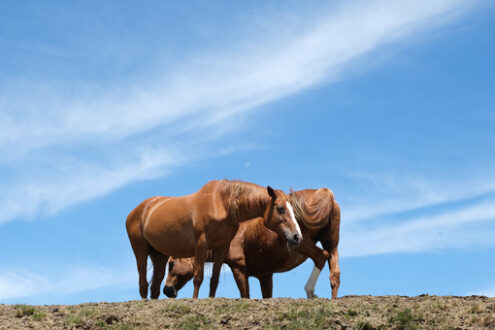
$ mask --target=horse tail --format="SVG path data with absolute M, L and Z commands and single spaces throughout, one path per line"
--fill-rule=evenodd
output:
M 320 188 L 313 193 L 310 198 L 305 199 L 302 195 L 298 195 L 293 192 L 291 194 L 291 203 L 293 206 L 296 217 L 301 220 L 304 225 L 310 229 L 320 229 L 327 225 L 331 218 L 334 207 L 335 201 L 333 192 L 329 189 L 325 188 Z
M 151 247 L 144 237 L 142 219 L 143 221 L 143 215 L 146 211 L 146 207 L 151 199 L 147 199 L 130 212 L 126 220 L 126 228 L 130 243 L 136 259 L 136 262 L 139 275 L 139 291 L 142 298 L 147 298 L 148 289 L 147 274 L 147 260 L 152 251 Z

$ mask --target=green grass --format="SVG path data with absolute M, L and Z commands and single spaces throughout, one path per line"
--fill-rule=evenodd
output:
M 356 328 L 360 330 L 374 330 L 375 328 L 367 321 L 360 321 L 356 323 Z
M 103 321 L 97 321 L 95 324 L 98 328 L 104 330 L 108 329 L 108 325 Z
M 110 304 L 84 304 L 72 306 L 35 306 L 23 305 L 5 306 L 3 310 L 11 317 L 9 328 L 21 328 L 28 325 L 34 328 L 60 327 L 71 328 L 112 329 L 137 329 L 158 328 L 181 329 L 241 328 L 250 327 L 273 329 L 319 329 L 340 328 L 369 330 L 388 329 L 417 329 L 430 328 L 434 329 L 473 328 L 495 328 L 495 301 L 449 297 L 418 298 L 387 297 L 371 298 L 350 297 L 335 301 L 323 300 L 305 300 L 285 299 L 261 300 L 229 299 L 181 300 L 141 301 Z
M 191 330 L 202 329 L 206 327 L 207 325 L 211 323 L 211 319 L 205 315 L 199 313 L 195 313 L 187 316 L 179 323 L 178 328 L 183 329 Z
M 132 323 L 119 323 L 114 326 L 113 325 L 111 329 L 124 330 L 128 330 L 141 329 L 141 327 L 137 326 Z M 103 329 L 107 329 L 109 328 L 105 328 Z
M 275 313 L 275 317 L 272 324 L 267 325 L 267 328 L 279 328 L 283 323 L 283 327 L 289 329 L 320 329 L 328 327 L 330 311 L 331 310 L 321 307 L 316 308 L 312 306 L 302 304 L 293 306 L 289 311 Z
M 414 317 L 410 308 L 404 308 L 404 309 L 397 312 L 390 318 L 389 323 L 394 326 L 398 329 L 406 329 L 410 330 L 417 329 L 417 327 L 414 323 Z
M 85 307 L 77 311 L 73 316 L 72 314 L 69 318 L 70 323 L 78 325 L 83 323 L 90 319 L 99 314 L 97 308 L 93 307 Z
M 44 311 L 40 311 L 38 310 L 36 311 L 32 314 L 32 316 L 33 320 L 40 321 L 44 319 L 44 317 L 45 319 L 47 315 Z
M 21 304 L 22 305 L 17 305 L 15 306 L 16 310 L 16 316 L 18 317 L 29 316 L 34 314 L 36 310 L 35 307 L 27 305 Z
M 479 304 L 475 303 L 471 305 L 470 309 L 470 313 L 475 314 L 481 311 L 480 310 Z
M 45 312 L 38 309 L 36 307 L 22 304 L 14 306 L 16 307 L 16 317 L 21 318 L 19 317 L 27 316 L 31 316 L 33 320 L 39 321 L 44 319 L 47 315 Z
M 248 300 L 242 300 L 240 301 L 235 303 L 233 307 L 232 305 L 232 310 L 235 312 L 242 312 L 248 310 L 252 305 L 252 303 Z
M 345 314 L 347 318 L 351 318 L 357 316 L 358 314 L 355 310 L 349 309 L 345 312 L 347 313 Z
M 162 310 L 163 313 L 167 313 L 186 314 L 192 312 L 192 308 L 189 307 L 182 304 L 176 303 L 167 303 L 167 304 Z

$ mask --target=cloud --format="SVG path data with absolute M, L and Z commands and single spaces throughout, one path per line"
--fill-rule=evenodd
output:
M 58 159 L 55 170 L 50 175 L 40 175 L 38 171 L 33 175 L 25 175 L 11 184 L 8 190 L 2 187 L 2 193 L 3 197 L 0 201 L 0 207 L 3 211 L 0 215 L 0 223 L 19 217 L 31 219 L 39 215 L 52 215 L 69 206 L 104 195 L 123 186 L 131 181 L 151 179 L 164 175 L 167 171 L 183 162 L 187 158 L 166 150 L 156 150 L 150 151 L 142 150 L 132 157 L 120 157 L 112 160 L 111 164 L 93 164 L 88 161 L 83 161 L 70 159 L 66 160 Z M 27 199 L 30 205 L 24 204 Z
M 467 206 L 461 207 L 454 211 L 445 211 L 436 215 L 416 217 L 407 221 L 385 223 L 371 229 L 366 226 L 353 225 L 345 226 L 342 231 L 342 256 L 361 256 L 391 253 L 430 251 L 447 248 L 481 245 L 482 246 L 493 246 L 495 243 L 492 236 L 483 225 L 492 224 L 495 219 L 495 200 L 486 200 Z
M 201 60 L 194 58 L 184 60 L 189 64 L 180 67 L 180 71 L 163 72 L 162 76 L 171 78 L 152 81 L 141 87 L 126 82 L 100 92 L 100 86 L 84 87 L 84 94 L 70 89 L 64 94 L 59 93 L 60 85 L 49 87 L 44 82 L 39 85 L 19 86 L 32 91 L 27 98 L 18 98 L 16 92 L 11 99 L 4 91 L 2 108 L 7 109 L 6 128 L 0 136 L 0 144 L 13 143 L 17 148 L 22 146 L 28 150 L 41 145 L 60 142 L 62 136 L 64 143 L 86 139 L 118 139 L 141 132 L 194 115 L 210 118 L 209 122 L 215 122 L 227 116 L 291 94 L 322 81 L 336 79 L 353 60 L 382 46 L 418 31 L 423 31 L 439 25 L 466 8 L 468 1 L 403 1 L 399 2 L 361 1 L 335 8 L 324 15 L 320 15 L 320 20 L 301 27 L 302 33 L 288 36 L 274 35 L 260 42 L 259 46 L 245 47 L 243 54 L 239 55 L 220 49 L 215 53 L 202 54 Z M 23 116 L 17 117 L 8 109 L 23 109 Z
M 37 273 L 20 269 L 12 270 L 2 270 L 0 273 L 0 301 L 13 300 L 19 300 L 19 298 L 26 298 L 41 295 L 66 295 L 105 287 L 120 286 L 129 286 L 131 282 L 135 283 L 135 274 L 129 270 L 115 269 L 108 269 L 100 267 L 96 267 L 80 266 L 58 271 L 54 274 L 44 273 Z
M 67 296 L 71 294 L 104 288 L 115 288 L 124 289 L 135 288 L 136 296 L 138 292 L 138 272 L 134 266 L 122 267 L 123 266 L 109 268 L 104 266 L 86 265 L 73 266 L 58 268 L 56 272 L 49 270 L 34 271 L 21 268 L 7 269 L 0 269 L 0 301 L 14 301 L 18 302 L 27 299 L 35 297 L 49 297 L 54 295 Z M 205 263 L 205 280 L 202 284 L 208 283 L 208 280 L 211 276 L 213 263 Z M 153 272 L 151 264 L 149 262 L 147 276 L 150 284 Z M 224 264 L 221 269 L 221 274 L 231 274 L 230 268 Z M 98 296 L 93 299 L 98 300 L 102 298 Z M 164 286 L 166 276 L 162 284 Z
M 449 203 L 453 203 L 495 192 L 495 176 L 488 171 L 479 169 L 476 177 L 470 177 L 466 175 L 458 176 L 454 179 L 444 180 L 438 177 L 434 178 L 417 175 L 403 174 L 398 175 L 390 174 L 354 173 L 350 176 L 362 185 L 359 190 L 373 191 L 372 195 L 368 192 L 362 199 L 353 191 L 352 196 L 344 201 L 343 216 L 347 224 L 369 221 L 375 218 L 416 210 L 427 207 Z
M 160 157 L 144 160 L 139 155 L 125 158 L 125 164 L 112 158 L 112 152 L 116 150 L 125 155 L 137 153 L 144 144 L 161 151 L 178 144 L 185 153 L 192 155 L 192 148 L 210 135 L 218 138 L 225 135 L 228 126 L 236 124 L 238 116 L 261 105 L 290 95 L 312 86 L 342 79 L 344 73 L 355 65 L 357 60 L 389 44 L 432 29 L 449 22 L 473 3 L 462 0 L 412 1 L 390 2 L 374 1 L 343 2 L 336 6 L 321 8 L 294 20 L 285 33 L 278 29 L 255 32 L 266 37 L 246 38 L 235 45 L 218 43 L 215 49 L 197 50 L 198 57 L 184 58 L 181 65 L 171 69 L 162 69 L 164 65 L 156 65 L 160 72 L 146 73 L 136 79 L 115 79 L 116 83 L 109 86 L 94 82 L 41 81 L 37 83 L 27 79 L 14 80 L 0 89 L 0 105 L 2 120 L 0 131 L 1 171 L 14 174 L 8 183 L 0 186 L 0 200 L 8 200 L 7 211 L 0 221 L 54 213 L 73 204 L 103 195 L 136 180 L 164 175 L 176 164 L 168 157 Z M 32 169 L 39 169 L 40 176 L 30 181 Z M 188 159 L 202 157 L 195 154 Z M 29 196 L 27 202 L 21 196 Z

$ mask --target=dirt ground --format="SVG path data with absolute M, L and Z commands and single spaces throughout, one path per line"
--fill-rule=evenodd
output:
M 231 299 L 220 298 L 199 300 L 183 299 L 146 300 L 117 303 L 90 303 L 78 305 L 57 305 L 41 306 L 19 305 L 0 305 L 0 329 L 58 329 L 197 329 L 202 328 L 251 329 L 317 329 L 321 328 L 342 329 L 495 329 L 495 299 L 479 296 L 458 297 L 421 295 L 416 297 L 384 296 L 346 296 L 333 301 L 325 299 L 290 299 L 284 298 L 261 300 Z

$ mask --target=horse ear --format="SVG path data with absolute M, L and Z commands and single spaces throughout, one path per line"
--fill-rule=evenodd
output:
M 267 186 L 267 190 L 269 195 L 275 200 L 276 198 L 276 194 L 274 190 L 269 186 Z

